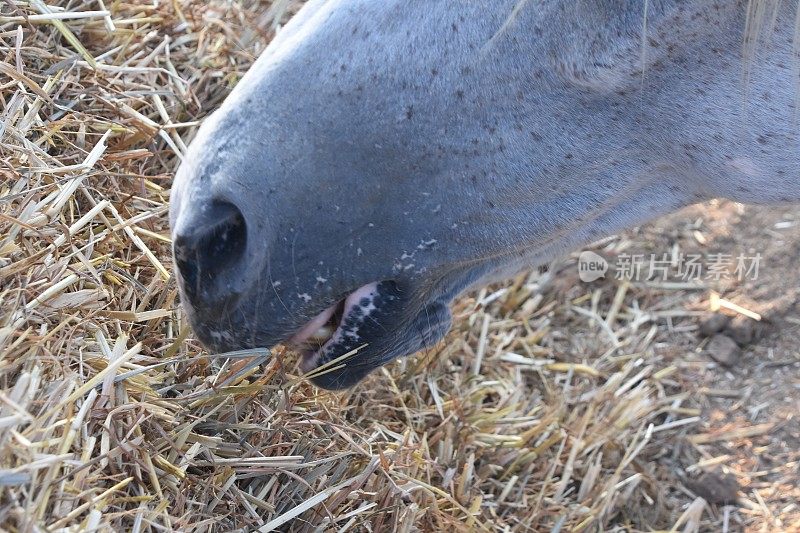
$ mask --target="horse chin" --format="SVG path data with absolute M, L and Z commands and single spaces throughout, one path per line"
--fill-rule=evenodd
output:
M 308 374 L 311 381 L 322 388 L 333 390 L 346 388 L 356 384 L 372 371 L 393 360 L 427 348 L 441 340 L 450 328 L 451 317 L 447 301 L 424 298 L 409 287 L 395 281 L 382 281 L 365 284 L 320 312 L 290 335 L 282 338 L 278 332 L 264 332 L 265 323 L 249 323 L 244 317 L 255 315 L 246 301 L 233 312 L 228 324 L 240 324 L 242 328 L 232 327 L 225 328 L 217 321 L 208 319 L 200 309 L 187 309 L 197 337 L 208 350 L 218 353 L 269 347 L 282 342 L 301 356 L 299 364 L 301 371 Z

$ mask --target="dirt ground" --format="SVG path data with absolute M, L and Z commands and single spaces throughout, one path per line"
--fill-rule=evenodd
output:
M 737 279 L 703 280 L 703 288 L 693 291 L 676 291 L 676 300 L 683 300 L 686 310 L 709 311 L 715 291 L 724 299 L 762 316 L 758 322 L 735 311 L 725 311 L 732 320 L 719 334 L 736 340 L 742 347 L 720 363 L 709 352 L 719 356 L 707 336 L 722 325 L 710 313 L 661 321 L 655 346 L 665 363 L 674 364 L 679 370 L 674 378 L 682 388 L 693 391 L 692 401 L 701 411 L 699 424 L 703 432 L 723 437 L 692 448 L 665 450 L 662 466 L 682 464 L 684 469 L 694 461 L 707 473 L 675 481 L 690 494 L 699 495 L 710 501 L 739 488 L 738 505 L 714 506 L 720 520 L 709 531 L 719 527 L 732 531 L 800 531 L 800 304 L 800 271 L 797 262 L 800 257 L 800 213 L 796 207 L 744 206 L 730 202 L 715 202 L 709 205 L 691 207 L 607 243 L 609 259 L 619 253 L 669 253 L 701 254 L 707 259 L 717 254 L 761 256 L 758 275 Z M 656 286 L 643 294 L 664 297 L 665 289 Z M 576 281 L 568 278 L 562 286 L 567 293 Z M 617 280 L 595 282 L 601 285 L 619 285 Z M 749 437 L 745 427 L 758 434 Z M 572 263 L 564 271 L 575 270 Z

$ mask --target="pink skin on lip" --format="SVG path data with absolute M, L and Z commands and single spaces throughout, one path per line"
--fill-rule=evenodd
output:
M 337 306 L 333 305 L 318 315 L 307 324 L 293 336 L 288 340 L 292 344 L 300 344 L 310 338 L 318 329 L 326 324 L 334 312 Z M 344 321 L 352 309 L 358 305 L 363 298 L 367 298 L 374 297 L 377 290 L 377 283 L 373 282 L 358 289 L 349 295 L 345 301 L 341 320 Z M 301 368 L 305 371 L 313 369 L 319 356 L 328 345 L 337 338 L 339 323 L 331 337 L 321 348 L 311 355 L 304 358 L 301 362 Z
M 333 314 L 337 305 L 334 304 L 315 317 L 289 339 L 289 344 L 301 344 L 309 338 L 320 328 L 326 324 Z
M 377 283 L 373 282 L 358 289 L 349 295 L 345 301 L 343 316 L 347 316 L 352 308 L 358 305 L 363 298 L 374 297 L 377 287 Z

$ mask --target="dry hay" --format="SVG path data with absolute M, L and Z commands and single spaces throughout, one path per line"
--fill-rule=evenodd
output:
M 352 391 L 336 394 L 319 391 L 299 377 L 293 354 L 252 352 L 229 357 L 208 356 L 194 340 L 179 310 L 169 251 L 167 203 L 172 171 L 201 118 L 216 107 L 271 37 L 273 15 L 284 15 L 287 2 L 270 12 L 268 3 L 181 1 L 166 2 L 72 1 L 48 9 L 41 1 L 1 3 L 0 232 L 0 525 L 8 531 L 103 530 L 138 531 L 287 529 L 309 531 L 492 531 L 701 530 L 730 524 L 731 508 L 709 504 L 686 487 L 686 476 L 724 463 L 703 447 L 710 441 L 765 434 L 771 427 L 751 426 L 733 435 L 695 435 L 700 412 L 681 370 L 664 360 L 659 324 L 695 314 L 683 306 L 684 292 L 633 284 L 581 285 L 561 267 L 523 277 L 459 302 L 455 330 L 441 346 L 378 372 Z M 758 523 L 759 504 L 745 499 L 756 511 L 739 522 Z

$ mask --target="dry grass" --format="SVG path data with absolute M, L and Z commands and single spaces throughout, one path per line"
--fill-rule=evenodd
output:
M 714 530 L 759 525 L 766 503 L 742 495 L 739 508 L 712 505 L 686 487 L 693 473 L 721 470 L 729 460 L 708 446 L 719 440 L 756 439 L 772 431 L 773 425 L 736 426 L 723 433 L 705 433 L 700 427 L 701 404 L 686 377 L 694 362 L 670 364 L 663 325 L 698 314 L 685 306 L 694 292 L 625 283 L 578 284 L 563 265 L 483 292 L 458 304 L 456 327 L 445 343 L 431 351 L 390 366 L 347 394 L 326 394 L 299 378 L 293 355 L 281 350 L 214 357 L 202 351 L 183 320 L 171 274 L 167 214 L 171 174 L 201 118 L 217 106 L 271 37 L 273 15 L 287 14 L 266 2 L 73 0 L 48 9 L 42 2 L 9 0 L 0 4 L 0 159 L 0 526 L 8 531 L 103 530 L 137 531 L 290 529 L 308 531 L 481 531 Z M 792 508 L 780 526 L 791 528 Z M 607 252 L 620 244 L 619 239 L 606 242 Z

